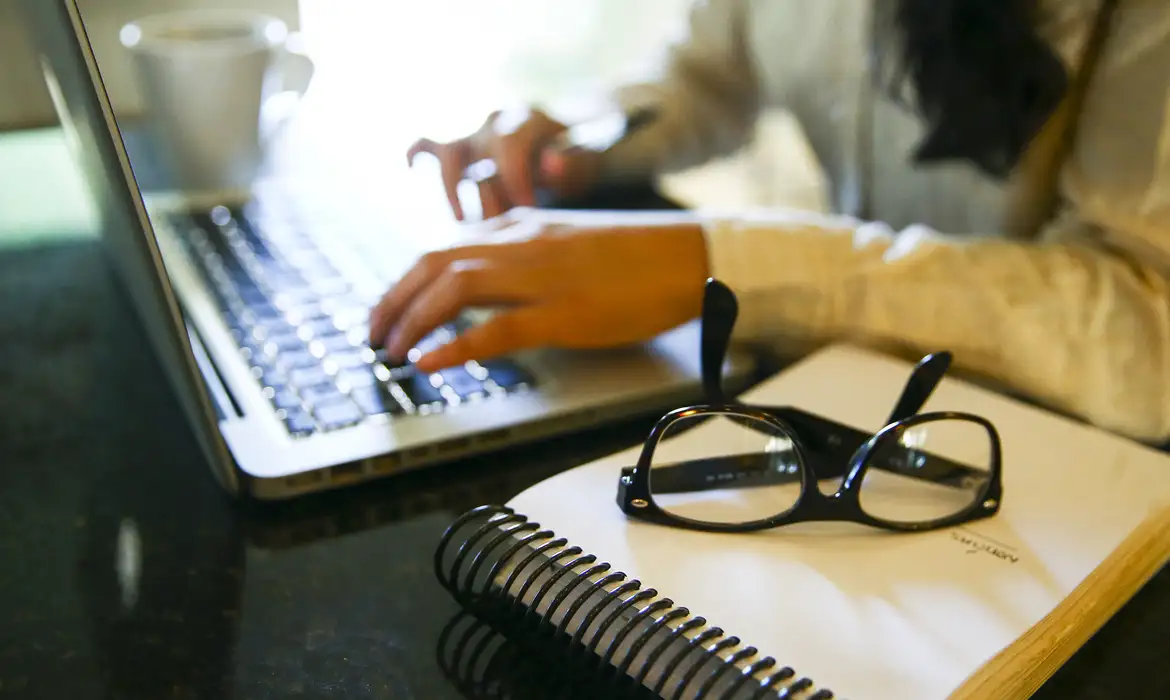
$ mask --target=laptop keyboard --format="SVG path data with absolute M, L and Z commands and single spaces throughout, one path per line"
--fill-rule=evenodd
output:
M 282 229 L 278 237 L 265 232 L 245 210 L 220 207 L 178 216 L 174 222 L 183 242 L 219 301 L 220 309 L 256 379 L 291 435 L 299 437 L 349 427 L 375 416 L 438 413 L 463 402 L 494 399 L 535 386 L 532 374 L 516 362 L 505 359 L 477 362 L 427 375 L 415 371 L 409 360 L 446 341 L 468 326 L 463 318 L 439 328 L 409 353 L 407 362 L 395 365 L 367 346 L 370 300 L 360 298 L 307 234 Z

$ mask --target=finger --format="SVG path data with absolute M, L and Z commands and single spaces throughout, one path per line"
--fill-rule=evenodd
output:
M 470 148 L 466 141 L 458 141 L 447 144 L 438 143 L 430 139 L 424 138 L 416 141 L 407 151 L 408 166 L 412 167 L 417 156 L 424 152 L 437 158 L 440 165 L 441 178 L 449 204 L 456 219 L 460 221 L 464 220 L 464 213 L 458 197 L 458 185 L 464 177 L 464 171 L 468 164 Z
M 455 217 L 459 221 L 463 221 L 465 217 L 458 194 L 459 183 L 464 179 L 465 170 L 468 165 L 469 150 L 465 147 L 450 146 L 441 154 L 440 159 L 441 178 L 449 204 Z
M 408 166 L 413 166 L 415 158 L 421 153 L 427 153 L 433 155 L 437 155 L 441 145 L 431 139 L 425 138 L 421 138 L 414 142 L 409 148 L 407 152 L 407 158 Z
M 371 347 L 376 349 L 382 347 L 392 326 L 414 298 L 454 262 L 480 260 L 487 264 L 521 261 L 531 253 L 524 242 L 518 243 L 493 243 L 464 245 L 442 250 L 431 251 L 422 256 L 383 296 L 371 311 L 369 322 L 370 329 L 369 340 Z
M 401 313 L 415 296 L 443 271 L 449 263 L 444 251 L 433 251 L 422 256 L 411 267 L 383 296 L 371 311 L 369 321 L 369 343 L 371 348 L 378 349 L 384 346 L 389 332 Z
M 505 266 L 476 264 L 457 264 L 452 266 L 417 296 L 392 327 L 386 349 L 391 358 L 402 358 L 412 347 L 442 324 L 452 320 L 468 307 L 488 307 L 524 303 L 536 298 L 543 292 L 538 279 L 517 269 Z
M 510 208 L 505 194 L 501 192 L 500 184 L 498 178 L 491 178 L 477 182 L 481 205 L 483 219 L 490 219 L 498 216 Z
M 481 125 L 474 133 L 470 135 L 469 140 L 476 159 L 487 158 L 490 151 L 490 145 L 495 139 L 497 135 L 496 125 L 502 114 L 502 110 L 494 110 L 487 117 Z
M 505 192 L 510 200 L 523 206 L 535 206 L 534 185 L 532 181 L 532 162 L 535 156 L 534 149 L 534 138 L 529 130 L 521 130 L 501 138 L 494 144 L 493 155 L 499 166 L 499 176 L 502 180 Z
M 515 309 L 498 313 L 487 322 L 464 331 L 449 342 L 420 357 L 414 364 L 419 372 L 432 373 L 444 368 L 460 365 L 471 360 L 485 360 L 544 345 L 555 332 L 556 312 L 549 306 L 523 306 Z

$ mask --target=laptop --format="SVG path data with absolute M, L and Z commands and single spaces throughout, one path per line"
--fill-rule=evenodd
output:
M 141 191 L 81 14 L 74 0 L 29 0 L 23 4 L 51 96 L 100 214 L 103 241 L 219 483 L 233 496 L 265 500 L 283 499 L 369 480 L 639 415 L 661 412 L 701 398 L 699 332 L 695 321 L 636 347 L 602 351 L 537 350 L 424 375 L 407 362 L 397 366 L 365 346 L 369 308 L 384 289 L 373 286 L 361 256 L 329 242 L 311 219 L 292 222 L 291 194 L 256 190 L 240 195 Z M 745 386 L 754 367 L 750 356 L 731 354 L 725 370 L 730 386 Z M 415 351 L 443 342 L 478 320 L 470 314 L 435 331 Z M 387 250 L 393 250 L 394 231 L 387 231 Z

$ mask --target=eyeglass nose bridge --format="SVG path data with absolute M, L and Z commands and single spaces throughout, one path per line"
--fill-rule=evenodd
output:
M 804 481 L 802 492 L 798 502 L 790 511 L 798 517 L 790 522 L 842 521 L 854 521 L 859 510 L 859 497 L 858 488 L 851 486 L 852 469 L 842 474 L 833 473 L 835 469 L 826 474 L 819 474 L 814 464 L 806 462 L 802 465 Z M 822 481 L 832 480 L 836 487 L 833 491 L 826 493 L 821 488 Z

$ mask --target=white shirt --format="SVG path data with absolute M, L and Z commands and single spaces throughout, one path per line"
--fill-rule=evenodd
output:
M 891 0 L 700 0 L 692 10 L 687 37 L 675 44 L 658 78 L 615 91 L 618 101 L 628 106 L 653 101 L 659 105 L 660 119 L 608 152 L 604 168 L 610 178 L 643 178 L 688 167 L 731 152 L 745 142 L 762 107 L 783 107 L 797 116 L 830 182 L 835 216 L 776 211 L 764 216 L 709 216 L 705 226 L 712 274 L 735 290 L 742 306 L 735 337 L 788 351 L 846 339 L 912 357 L 943 349 L 954 352 L 956 368 L 1112 430 L 1150 441 L 1170 439 L 1170 92 L 1170 1 L 1121 0 L 1085 103 L 1072 153 L 1059 170 L 1064 212 L 1025 239 L 1003 235 L 1013 226 L 1010 205 L 1038 186 L 1022 173 L 1003 186 L 964 164 L 915 168 L 909 154 L 922 135 L 920 121 L 874 86 L 875 57 L 892 45 Z M 1041 32 L 1075 74 L 1100 0 L 1045 0 Z

